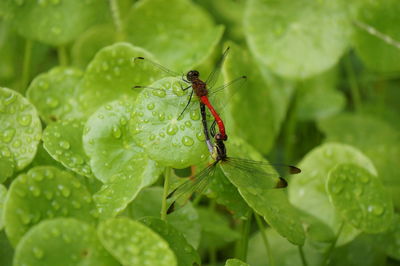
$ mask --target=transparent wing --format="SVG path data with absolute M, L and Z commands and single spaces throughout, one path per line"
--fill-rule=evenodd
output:
M 214 88 L 213 87 L 217 81 L 222 68 L 222 66 L 226 58 L 229 51 L 230 47 L 227 47 L 225 51 L 224 51 L 222 55 L 219 59 L 215 67 L 208 77 L 206 81 L 206 82 L 208 89 Z
M 185 205 L 187 202 L 195 192 L 201 194 L 209 183 L 210 178 L 214 175 L 216 167 L 217 162 L 213 163 L 204 169 L 194 177 L 187 180 L 170 193 L 167 197 L 168 201 L 170 202 L 167 213 L 170 213 L 175 210 Z
M 159 70 L 160 70 L 169 76 L 173 76 L 175 77 L 184 75 L 182 74 L 184 73 L 179 73 L 168 68 L 164 66 L 149 59 L 142 57 L 136 57 L 131 60 L 136 64 L 143 63 L 144 63 L 148 64 Z
M 249 181 L 256 184 L 258 183 L 261 184 L 262 182 L 270 180 L 275 183 L 275 188 L 282 188 L 287 186 L 287 183 L 283 176 L 300 173 L 302 171 L 295 166 L 282 164 L 276 164 L 260 161 L 256 161 L 248 159 L 236 158 L 228 157 L 225 162 L 231 167 L 235 168 L 236 170 L 246 174 L 249 176 Z

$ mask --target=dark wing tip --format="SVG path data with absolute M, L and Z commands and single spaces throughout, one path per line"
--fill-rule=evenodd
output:
M 143 61 L 144 57 L 137 57 L 134 59 L 142 59 Z
M 281 177 L 279 177 L 279 180 L 275 188 L 286 188 L 288 185 L 287 181 L 283 178 Z
M 247 76 L 245 75 L 242 76 L 243 79 L 247 79 Z
M 133 86 L 132 89 L 141 88 L 143 88 L 143 86 L 137 85 L 135 86 Z
M 298 168 L 294 166 L 290 166 L 290 174 L 296 174 L 301 173 L 301 169 Z

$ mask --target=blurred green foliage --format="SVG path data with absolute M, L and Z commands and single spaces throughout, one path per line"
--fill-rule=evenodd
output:
M 400 2 L 396 0 L 366 1 L 210 0 L 1 0 L 0 9 L 0 265 L 190 265 L 194 263 L 205 265 L 398 265 L 400 258 L 400 229 L 399 225 L 400 185 Z M 226 143 L 228 156 L 263 161 L 263 166 L 240 168 L 221 162 L 204 180 L 211 182 L 202 195 L 167 216 L 167 195 L 183 182 L 182 176 L 191 178 L 213 160 L 208 156 L 197 99 L 181 114 L 186 105 L 190 91 L 182 91 L 182 78 L 188 70 L 198 69 L 202 80 L 206 80 L 228 45 L 231 50 L 218 72 L 217 87 L 241 76 L 247 76 L 247 81 L 210 94 L 210 100 L 224 121 L 229 138 Z M 267 165 L 268 161 L 298 165 L 302 173 L 289 178 L 289 189 L 272 189 L 279 173 Z M 133 59 L 142 56 L 157 63 Z M 158 64 L 174 70 L 164 72 Z M 272 172 L 267 178 L 259 173 Z

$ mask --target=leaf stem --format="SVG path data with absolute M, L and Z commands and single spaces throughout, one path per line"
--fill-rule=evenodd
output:
M 300 257 L 302 261 L 303 266 L 308 266 L 308 263 L 307 263 L 303 249 L 303 246 L 300 245 L 298 246 Z
M 167 199 L 169 188 L 169 183 L 172 169 L 169 167 L 168 166 L 165 170 L 164 175 L 164 186 L 162 202 L 161 214 L 161 218 L 162 220 L 166 220 L 167 216 Z
M 345 64 L 345 68 L 347 75 L 348 80 L 350 87 L 352 100 L 353 100 L 354 107 L 357 112 L 361 111 L 361 103 L 360 90 L 358 85 L 357 82 L 356 76 L 349 56 L 346 56 L 344 64 Z
M 23 62 L 22 76 L 20 92 L 21 92 L 23 95 L 28 85 L 30 78 L 30 69 L 32 54 L 33 41 L 29 39 L 26 39 L 25 46 Z
M 296 111 L 297 107 L 297 101 L 298 95 L 297 97 L 298 92 L 297 91 L 297 87 L 295 91 L 293 94 L 291 104 L 287 113 L 287 117 L 284 132 L 284 149 L 285 155 L 284 153 L 284 158 L 286 162 L 290 162 L 293 156 L 293 153 L 292 155 L 295 139 L 294 140 L 295 135 L 294 132 L 295 132 L 297 124 L 297 115 Z
M 113 20 L 117 33 L 117 40 L 119 41 L 123 41 L 125 38 L 125 34 L 122 21 L 121 19 L 120 12 L 117 0 L 109 0 L 111 13 L 112 15 Z
M 64 45 L 60 45 L 59 47 L 58 45 L 57 51 L 59 63 L 62 66 L 67 66 L 68 64 L 68 57 L 66 47 Z
M 331 254 L 335 247 L 341 233 L 344 226 L 344 222 L 342 222 L 339 228 L 334 240 L 327 251 L 323 260 L 322 266 L 323 265 L 327 265 L 331 256 Z
M 259 215 L 255 213 L 254 214 L 255 218 L 261 234 L 266 250 L 268 258 L 268 265 L 274 266 L 275 265 L 271 250 L 267 236 L 265 232 L 265 228 L 261 219 Z
M 252 211 L 249 211 L 246 216 L 247 219 L 242 223 L 241 239 L 239 243 L 239 247 L 237 253 L 237 257 L 243 261 L 245 262 L 247 258 L 248 241 L 249 237 L 250 229 L 252 218 Z

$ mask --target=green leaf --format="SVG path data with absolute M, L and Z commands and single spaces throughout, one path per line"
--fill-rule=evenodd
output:
M 7 190 L 5 186 L 1 184 L 0 185 L 0 232 L 3 229 L 4 225 L 3 218 L 3 214 L 4 204 L 7 192 Z
M 79 36 L 77 40 L 73 44 L 71 50 L 71 54 L 73 62 L 78 66 L 83 68 L 86 67 L 96 54 L 102 48 L 113 44 L 116 39 L 116 35 L 115 28 L 111 25 L 106 24 L 104 25 L 95 25 Z
M 220 163 L 222 170 L 227 177 L 237 188 L 244 199 L 251 208 L 264 217 L 267 222 L 283 236 L 291 242 L 298 245 L 303 245 L 305 236 L 303 228 L 298 216 L 297 212 L 289 202 L 285 193 L 282 189 L 274 189 L 279 180 L 279 176 L 273 168 L 265 162 L 262 164 L 251 164 L 251 170 L 249 165 L 240 165 L 236 160 L 230 163 L 229 161 Z M 248 146 L 247 147 L 238 141 L 233 142 L 231 138 L 226 151 L 232 151 L 233 156 L 237 154 L 250 154 L 250 152 L 239 152 L 240 149 L 256 152 Z
M 201 247 L 205 248 L 209 248 L 211 247 L 215 248 L 219 248 L 240 238 L 240 234 L 232 229 L 230 227 L 228 219 L 224 216 L 214 210 L 207 208 L 201 207 L 197 209 L 199 216 L 199 221 L 201 225 Z
M 43 220 L 56 217 L 74 217 L 84 221 L 94 223 L 96 214 L 91 196 L 85 187 L 75 178 L 69 173 L 50 166 L 43 166 L 30 169 L 26 174 L 21 174 L 12 182 L 7 195 L 3 211 L 5 227 L 7 235 L 11 243 L 15 246 L 29 229 Z
M 187 104 L 189 92 L 181 89 L 181 81 L 176 78 L 164 78 L 152 84 L 150 88 L 146 88 L 138 95 L 134 118 L 131 123 L 131 131 L 137 144 L 144 148 L 149 157 L 163 165 L 175 168 L 184 168 L 198 163 L 205 159 L 208 152 L 205 145 L 202 127 L 200 120 L 200 111 L 197 103 L 193 103 L 193 109 L 186 110 L 181 116 L 181 114 Z
M 0 87 L 0 144 L 6 145 L 2 150 L 2 158 L 13 156 L 14 160 L 16 163 L 16 170 L 21 170 L 31 162 L 34 158 L 41 135 L 41 124 L 36 110 L 32 104 L 20 94 L 10 89 Z
M 14 174 L 15 168 L 16 167 L 14 159 L 7 146 L 3 144 L 0 144 L 0 183 L 2 183 Z
M 147 216 L 160 217 L 163 192 L 163 188 L 159 187 L 144 188 L 129 205 L 123 215 L 137 219 Z M 184 235 L 187 241 L 194 247 L 198 247 L 200 240 L 200 229 L 199 218 L 196 209 L 189 203 L 182 208 L 168 215 L 167 219 L 169 224 L 170 224 Z
M 276 73 L 287 78 L 296 79 L 304 79 L 325 71 L 335 65 L 347 48 L 349 34 L 351 27 L 342 1 L 315 1 L 311 2 L 304 0 L 295 2 L 288 0 L 281 1 L 265 0 L 250 0 L 247 4 L 244 20 L 244 26 L 247 39 L 252 54 L 266 66 Z
M 372 159 L 378 170 L 379 176 L 383 181 L 384 185 L 392 188 L 396 186 L 400 186 L 400 174 L 398 170 L 398 166 L 400 155 L 400 135 L 398 131 L 390 125 L 372 116 L 361 115 L 346 113 L 327 119 L 319 121 L 318 126 L 327 137 L 327 141 L 338 141 L 352 145 L 358 148 L 365 153 L 368 157 Z
M 100 180 L 105 183 L 100 190 L 95 195 L 95 200 L 102 218 L 108 218 L 114 216 L 125 208 L 137 195 L 142 188 L 155 182 L 161 173 L 162 168 L 153 161 L 148 159 L 142 148 L 138 147 L 133 140 L 130 134 L 127 126 L 132 110 L 132 99 L 127 99 L 110 102 L 99 109 L 90 117 L 86 124 L 85 133 L 83 137 L 84 148 L 90 159 L 90 163 L 95 176 Z
M 216 171 L 211 179 L 208 187 L 211 192 L 206 195 L 210 197 L 214 198 L 217 203 L 225 206 L 232 212 L 235 217 L 240 218 L 244 218 L 249 211 L 249 207 L 242 197 L 239 193 L 237 188 L 226 178 L 221 169 L 219 167 L 214 170 Z
M 265 266 L 273 264 L 274 265 L 284 266 L 303 265 L 299 252 L 299 247 L 289 242 L 275 231 L 268 227 L 264 232 L 268 241 L 272 255 L 273 262 L 269 262 L 269 257 L 266 251 L 266 247 L 260 232 L 255 233 L 249 240 L 248 249 L 248 257 L 247 262 L 252 266 Z M 308 265 L 322 265 L 321 254 L 323 246 L 319 243 L 314 246 L 307 240 L 303 248 Z
M 154 53 L 159 60 L 164 64 L 179 71 L 186 71 L 202 62 L 212 53 L 222 36 L 223 30 L 223 26 L 215 26 L 210 17 L 206 12 L 187 0 L 173 0 L 168 2 L 161 0 L 147 0 L 136 3 L 128 16 L 125 27 L 127 31 L 129 41 Z M 151 17 L 147 15 L 151 13 Z
M 176 257 L 166 241 L 147 227 L 140 223 L 126 218 L 113 218 L 101 223 L 98 228 L 98 234 L 101 242 L 108 251 L 123 265 L 163 265 L 170 266 L 177 265 Z
M 226 116 L 230 116 L 227 125 L 229 136 L 235 135 L 243 138 L 263 153 L 268 153 L 272 147 L 274 141 L 280 130 L 283 117 L 282 114 L 282 107 L 285 114 L 291 89 L 287 89 L 284 84 L 271 75 L 265 76 L 258 70 L 258 66 L 247 50 L 240 47 L 233 43 L 227 43 L 231 48 L 230 52 L 223 67 L 224 71 L 224 79 L 225 83 L 235 79 L 244 75 L 247 76 L 247 81 L 241 84 L 229 86 L 225 97 L 222 96 L 225 106 L 228 98 L 230 110 Z
M 297 117 L 302 120 L 317 120 L 329 117 L 340 112 L 345 106 L 346 100 L 342 92 L 336 90 L 338 75 L 337 69 L 336 69 L 325 72 L 322 74 L 306 80 L 302 82 L 297 93 L 298 98 L 296 101 L 296 105 Z
M 13 21 L 16 28 L 21 35 L 28 39 L 32 39 L 52 45 L 56 46 L 65 44 L 73 40 L 87 28 L 99 20 L 98 14 L 107 14 L 107 3 L 94 0 L 81 1 L 79 0 L 57 0 L 53 1 L 11 1 L 14 15 Z
M 30 165 L 31 167 L 47 165 L 45 166 L 54 166 L 58 168 L 63 169 L 64 168 L 62 164 L 52 158 L 48 152 L 47 152 L 43 146 L 43 142 L 41 141 L 38 146 L 38 151 L 37 149 L 36 155 L 34 159 Z
M 45 73 L 38 75 L 31 83 L 27 91 L 27 96 L 30 102 L 32 102 L 36 107 L 42 119 L 48 124 L 61 119 L 74 118 L 81 116 L 75 94 L 75 87 L 82 78 L 83 74 L 79 69 L 68 67 L 56 67 Z
M 238 259 L 234 258 L 235 259 L 228 259 L 225 264 L 225 266 L 248 266 L 250 265 Z
M 102 246 L 97 236 L 95 228 L 79 220 L 68 218 L 59 218 L 44 221 L 34 227 L 22 238 L 15 251 L 14 265 L 51 266 L 54 265 L 87 265 L 110 266 L 119 264 Z
M 356 29 L 352 39 L 353 44 L 356 51 L 367 67 L 375 71 L 382 72 L 396 72 L 400 71 L 400 63 L 397 59 L 400 55 L 399 47 L 389 43 L 383 38 L 370 33 L 369 31 L 377 33 L 398 42 L 400 39 L 400 35 L 399 28 L 400 18 L 398 15 L 400 11 L 400 3 L 395 0 L 386 0 L 378 2 L 370 1 L 364 2 L 360 9 L 356 18 Z
M 194 263 L 201 264 L 199 255 L 195 249 L 189 244 L 181 232 L 180 232 L 172 226 L 164 221 L 158 218 L 152 217 L 145 217 L 138 220 L 147 226 L 167 241 L 170 247 L 175 254 L 177 261 L 177 265 L 182 266 L 189 265 L 193 265 Z
M 143 64 L 137 65 L 133 60 L 135 57 L 142 56 L 153 60 L 153 56 L 143 49 L 132 45 L 128 43 L 117 43 L 110 46 L 105 47 L 98 52 L 88 66 L 81 82 L 76 89 L 79 96 L 79 103 L 87 115 L 89 115 L 102 105 L 110 101 L 115 100 L 124 95 L 134 96 L 138 93 L 131 88 L 136 85 L 147 85 L 155 80 L 158 74 L 151 70 L 152 68 Z
M 400 217 L 398 213 L 393 214 L 393 219 L 390 227 L 389 228 L 385 233 L 378 236 L 378 244 L 381 248 L 383 252 L 384 252 L 389 256 L 397 260 L 400 260 Z
M 375 168 L 369 158 L 352 146 L 336 143 L 327 143 L 317 147 L 309 152 L 297 166 L 303 171 L 290 181 L 288 188 L 290 202 L 295 206 L 306 213 L 315 216 L 327 225 L 336 233 L 343 221 L 330 202 L 325 187 L 329 173 L 337 164 L 344 163 L 352 163 L 364 168 L 374 174 L 376 174 Z M 339 239 L 338 245 L 351 241 L 359 233 L 352 227 L 350 227 L 346 224 L 343 229 Z
M 89 159 L 83 150 L 82 141 L 82 137 L 84 125 L 84 120 L 64 120 L 48 125 L 43 132 L 43 143 L 44 147 L 53 158 L 64 165 L 67 168 L 79 174 L 89 177 L 93 177 L 89 163 Z
M 379 178 L 366 170 L 354 164 L 340 164 L 330 171 L 326 186 L 326 188 L 330 199 L 335 207 L 344 218 L 356 228 L 368 233 L 377 233 L 386 231 L 392 222 L 393 210 L 392 202 L 390 196 L 385 190 Z

